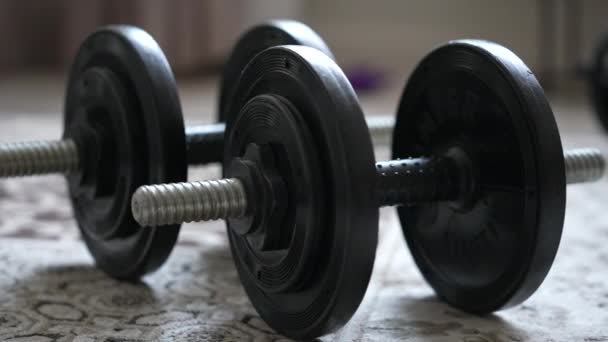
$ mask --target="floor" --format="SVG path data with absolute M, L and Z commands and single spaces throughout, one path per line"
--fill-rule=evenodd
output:
M 261 321 L 245 296 L 233 267 L 222 223 L 186 224 L 176 249 L 165 266 L 138 284 L 120 283 L 107 277 L 92 266 L 92 260 L 81 241 L 66 198 L 64 181 L 58 176 L 0 181 L 0 340 L 21 341 L 201 341 L 268 341 L 283 340 Z M 598 184 L 572 186 L 568 193 L 568 206 L 563 239 L 554 267 L 537 293 L 522 305 L 484 317 L 468 315 L 439 301 L 419 274 L 406 248 L 394 209 L 381 210 L 381 234 L 372 281 L 363 303 L 350 323 L 341 330 L 322 340 L 353 341 L 384 341 L 388 340 L 488 342 L 511 341 L 608 341 L 608 221 L 603 206 L 608 197 L 607 180 Z M 55 138 L 61 134 L 62 79 L 52 75 L 21 75 L 0 80 L 0 140 Z M 555 97 L 552 101 L 565 146 L 595 145 L 608 152 L 608 137 L 600 130 L 583 96 Z M 213 122 L 216 90 L 213 82 L 180 81 L 181 93 L 188 123 Z M 392 113 L 399 91 L 399 86 L 378 94 L 362 96 L 364 108 L 370 113 Z M 219 167 L 190 170 L 190 179 L 219 176 Z M 378 146 L 377 159 L 389 156 L 387 146 Z

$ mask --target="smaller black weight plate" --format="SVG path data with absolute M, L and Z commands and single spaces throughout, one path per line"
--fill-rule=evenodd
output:
M 174 78 L 166 58 L 153 38 L 141 29 L 127 26 L 108 26 L 95 31 L 82 44 L 71 68 L 67 89 L 64 114 L 65 136 L 75 139 L 79 148 L 81 171 L 68 175 L 69 191 L 76 218 L 84 239 L 98 266 L 113 277 L 124 279 L 135 279 L 158 268 L 166 260 L 175 243 L 179 230 L 179 225 L 160 229 L 140 228 L 133 218 L 130 210 L 131 194 L 141 185 L 186 181 L 187 168 L 183 119 Z
M 590 87 L 589 91 L 593 107 L 600 122 L 605 130 L 608 130 L 608 32 L 596 47 L 594 53 L 590 71 L 588 75 L 588 79 Z
M 535 291 L 549 271 L 560 241 L 565 211 L 565 171 L 562 147 L 555 119 L 541 87 L 532 73 L 516 55 L 502 46 L 484 41 L 455 41 L 433 51 L 420 62 L 406 85 L 398 110 L 393 145 L 393 158 L 456 153 L 465 154 L 472 166 L 473 187 L 469 196 L 457 201 L 444 201 L 399 207 L 398 211 L 404 234 L 412 254 L 423 275 L 440 297 L 455 306 L 469 312 L 486 313 L 521 303 Z
M 223 69 L 220 88 L 218 115 L 219 122 L 226 122 L 229 114 L 225 112 L 228 106 L 235 83 L 246 65 L 255 55 L 269 47 L 284 45 L 297 45 L 308 46 L 319 50 L 333 59 L 333 55 L 321 37 L 307 25 L 293 20 L 272 20 L 255 26 L 241 35 L 233 49 Z
M 339 328 L 348 321 L 361 302 L 371 275 L 377 241 L 378 211 L 373 192 L 376 178 L 371 140 L 357 97 L 345 76 L 335 62 L 317 49 L 301 46 L 281 46 L 267 49 L 254 57 L 241 74 L 229 105 L 229 110 L 239 115 L 227 123 L 227 138 L 224 157 L 225 166 L 243 157 L 251 145 L 271 147 L 280 176 L 287 188 L 286 215 L 280 223 L 265 225 L 259 230 L 269 236 L 278 236 L 270 250 L 257 248 L 250 235 L 242 235 L 241 220 L 228 220 L 228 230 L 231 249 L 240 278 L 251 301 L 262 318 L 275 330 L 291 338 L 308 339 L 320 336 Z M 224 168 L 224 175 L 230 178 L 232 167 Z

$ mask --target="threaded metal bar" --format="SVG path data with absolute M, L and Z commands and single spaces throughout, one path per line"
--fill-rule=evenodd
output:
M 137 189 L 132 198 L 132 212 L 135 219 L 141 226 L 160 226 L 190 222 L 243 217 L 247 213 L 248 207 L 247 195 L 243 184 L 239 179 L 231 178 L 198 182 L 166 184 L 143 186 Z M 378 179 L 376 194 L 379 206 L 383 206 L 455 199 L 462 195 L 462 190 L 466 191 L 466 172 L 450 157 L 422 157 L 378 162 L 376 166 Z M 605 161 L 599 150 L 586 148 L 567 151 L 564 154 L 566 169 L 566 176 L 568 184 L 593 181 L 602 177 L 605 167 Z
M 565 165 L 566 171 L 566 178 L 567 184 L 571 184 L 598 181 L 603 176 L 606 164 L 603 154 L 597 148 L 578 148 L 576 149 L 571 149 L 564 152 Z
M 139 187 L 133 195 L 131 205 L 134 218 L 141 226 L 150 227 L 200 221 L 242 217 L 246 214 L 248 202 L 244 186 L 239 179 L 233 178 L 197 182 L 151 185 Z
M 54 173 L 66 173 L 77 170 L 79 166 L 79 158 L 76 144 L 73 140 L 69 139 L 54 141 L 37 141 L 27 142 L 5 143 L 0 143 L 0 177 L 12 177 L 47 174 Z

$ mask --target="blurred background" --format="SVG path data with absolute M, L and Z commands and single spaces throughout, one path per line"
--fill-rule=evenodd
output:
M 360 85 L 359 93 L 379 91 L 389 88 L 399 89 L 416 63 L 433 47 L 450 39 L 467 38 L 481 38 L 496 41 L 515 51 L 535 72 L 547 90 L 577 91 L 582 69 L 589 59 L 594 45 L 607 27 L 608 0 L 515 0 L 509 1 L 465 0 L 455 1 L 433 0 L 332 0 L 85 0 L 57 0 L 45 1 L 23 0 L 0 0 L 0 109 L 35 111 L 60 111 L 65 72 L 81 40 L 99 25 L 114 23 L 127 23 L 143 27 L 155 37 L 166 53 L 188 98 L 188 90 L 194 80 L 209 87 L 198 105 L 211 107 L 215 99 L 216 77 L 238 34 L 251 25 L 269 18 L 293 18 L 307 23 L 324 38 L 352 79 L 368 81 Z M 35 95 L 37 90 L 49 100 L 28 101 L 28 91 Z
M 132 24 L 144 28 L 161 44 L 176 74 L 186 124 L 216 122 L 219 73 L 238 35 L 252 25 L 273 17 L 301 20 L 322 36 L 355 86 L 366 115 L 394 114 L 402 88 L 412 69 L 434 47 L 451 39 L 478 38 L 495 41 L 515 51 L 536 74 L 550 97 L 564 146 L 573 147 L 596 146 L 607 153 L 608 136 L 600 125 L 590 101 L 582 70 L 590 61 L 595 44 L 608 30 L 608 0 L 135 0 L 0 0 L 0 142 L 59 138 L 63 131 L 62 113 L 67 71 L 82 39 L 103 24 Z M 279 340 L 259 319 L 243 293 L 231 260 L 223 221 L 183 225 L 179 239 L 180 244 L 165 267 L 142 284 L 115 283 L 89 266 L 93 263 L 80 239 L 62 176 L 12 179 L 0 182 L 0 340 L 25 341 L 71 340 L 88 341 L 149 341 L 161 335 L 166 341 L 243 340 L 249 334 L 250 340 Z M 523 306 L 485 317 L 468 316 L 437 301 L 415 267 L 405 243 L 393 208 L 381 210 L 380 233 L 374 277 L 358 314 L 336 340 L 361 341 L 415 340 L 504 341 L 608 341 L 608 217 L 603 216 L 608 197 L 606 178 L 598 185 L 572 187 L 569 191 L 565 230 L 555 266 L 538 294 Z M 219 164 L 203 168 L 189 168 L 190 181 L 221 177 Z M 389 146 L 376 144 L 376 159 L 390 158 Z M 508 214 L 487 210 L 478 215 Z

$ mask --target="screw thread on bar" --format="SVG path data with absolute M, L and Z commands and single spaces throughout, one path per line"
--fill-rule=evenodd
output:
M 151 185 L 139 187 L 133 195 L 131 205 L 134 218 L 141 226 L 152 227 L 190 222 L 243 217 L 246 213 L 248 204 L 244 186 L 240 180 L 235 178 L 195 182 Z
M 606 162 L 601 152 L 595 148 L 579 148 L 567 150 L 564 154 L 566 173 L 566 178 L 567 184 L 571 184 L 598 181 L 603 176 L 606 166 Z
M 428 201 L 447 200 L 455 198 L 460 194 L 460 172 L 456 163 L 444 157 L 421 158 L 413 158 L 379 162 L 375 164 L 378 177 L 377 190 L 377 199 L 380 206 L 387 206 Z
M 5 143 L 0 144 L 0 177 L 14 177 L 55 173 L 65 173 L 76 171 L 79 165 L 79 158 L 77 148 L 75 142 L 70 139 L 55 141 L 39 141 L 27 142 Z

